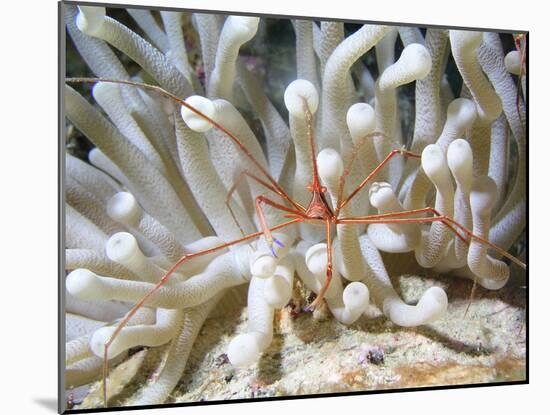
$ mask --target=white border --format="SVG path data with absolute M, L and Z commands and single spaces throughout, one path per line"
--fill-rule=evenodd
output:
M 30 0 L 18 2 L 13 0 L 2 4 L 1 38 L 2 42 L 2 111 L 0 161 L 2 169 L 2 267 L 2 323 L 1 350 L 3 377 L 0 411 L 6 413 L 52 414 L 56 409 L 57 339 L 56 333 L 57 267 L 57 5 L 54 0 Z M 541 5 L 545 2 L 463 0 L 459 2 L 396 0 L 361 1 L 281 0 L 263 3 L 240 0 L 228 2 L 217 0 L 144 1 L 134 0 L 127 3 L 161 6 L 242 11 L 281 14 L 326 16 L 342 18 L 530 30 L 531 137 L 530 146 L 531 203 L 530 210 L 531 236 L 530 240 L 531 306 L 531 350 L 530 385 L 375 395 L 166 409 L 157 411 L 163 414 L 250 414 L 264 411 L 305 415 L 352 412 L 364 414 L 373 413 L 474 414 L 484 412 L 495 414 L 518 414 L 537 404 L 548 406 L 548 363 L 549 329 L 547 317 L 548 272 L 541 259 L 548 255 L 545 237 L 548 215 L 546 198 L 549 158 L 550 129 L 548 115 L 548 63 L 548 13 Z M 158 413 L 152 410 L 136 412 L 142 414 Z

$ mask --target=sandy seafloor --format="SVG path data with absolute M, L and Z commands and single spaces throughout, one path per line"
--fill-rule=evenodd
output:
M 257 364 L 247 369 L 235 369 L 227 361 L 225 353 L 229 342 L 237 334 L 246 331 L 246 307 L 237 307 L 223 317 L 210 318 L 204 326 L 190 356 L 184 376 L 167 402 L 216 401 L 234 399 L 403 388 L 428 386 L 520 381 L 526 379 L 526 289 L 525 272 L 518 272 L 516 268 L 508 284 L 500 291 L 488 291 L 479 287 L 466 315 L 472 282 L 448 276 L 403 276 L 394 278 L 394 284 L 407 303 L 415 304 L 428 287 L 438 285 L 445 289 L 450 300 L 446 316 L 433 324 L 414 328 L 401 328 L 388 321 L 374 306 L 353 325 L 345 326 L 339 323 L 322 308 L 314 313 L 295 312 L 300 306 L 283 308 L 275 313 L 274 340 Z M 136 349 L 125 363 L 111 369 L 109 406 L 131 406 L 133 399 L 139 395 L 141 385 L 154 380 L 168 348 L 164 346 L 153 349 Z M 72 391 L 76 409 L 102 406 L 101 381 Z M 295 304 L 305 294 L 295 288 Z

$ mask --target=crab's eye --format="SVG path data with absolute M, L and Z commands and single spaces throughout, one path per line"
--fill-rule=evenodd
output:
M 323 193 L 327 192 L 327 188 L 325 186 L 321 186 L 320 192 L 321 191 Z

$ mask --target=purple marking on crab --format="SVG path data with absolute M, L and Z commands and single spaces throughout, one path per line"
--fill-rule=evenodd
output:
M 285 247 L 283 243 L 278 240 L 279 239 L 274 238 L 273 241 L 274 242 L 281 248 L 283 248 Z M 271 243 L 270 247 L 272 255 L 276 258 L 278 258 L 278 257 L 274 249 L 272 244 Z
M 280 247 L 283 248 L 285 247 L 283 243 L 278 240 L 279 239 L 274 238 L 274 242 Z

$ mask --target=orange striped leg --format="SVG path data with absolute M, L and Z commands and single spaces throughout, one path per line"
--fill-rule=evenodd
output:
M 230 246 L 233 246 L 245 241 L 255 238 L 263 234 L 263 230 L 245 236 L 241 238 L 201 251 L 185 255 L 174 264 L 164 275 L 159 281 L 139 302 L 134 305 L 122 320 L 104 346 L 103 379 L 103 392 L 104 406 L 106 407 L 108 399 L 107 392 L 107 382 L 109 369 L 108 362 L 108 351 L 110 346 L 129 321 L 135 314 L 159 288 L 163 286 L 169 278 L 176 270 L 181 265 L 192 258 L 202 256 Z M 277 230 L 302 221 L 302 219 L 293 219 L 293 220 L 280 224 L 269 229 L 269 231 Z

